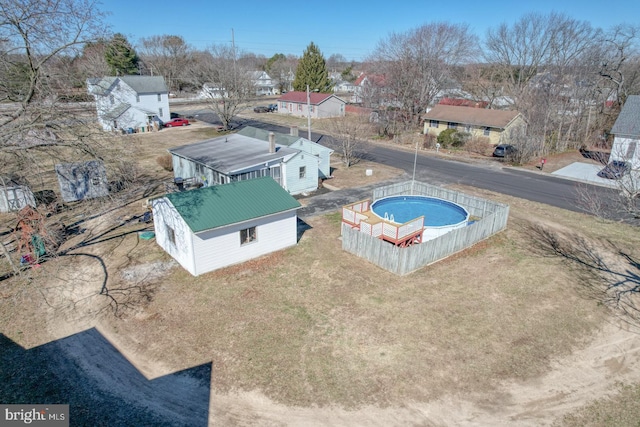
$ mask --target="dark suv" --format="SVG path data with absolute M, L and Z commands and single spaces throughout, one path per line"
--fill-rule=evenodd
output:
M 610 162 L 607 166 L 597 173 L 598 177 L 609 179 L 614 179 L 616 180 L 621 178 L 630 171 L 630 165 L 623 161 L 615 160 Z
M 498 157 L 503 158 L 513 154 L 516 150 L 517 149 L 513 146 L 508 144 L 501 144 L 496 146 L 493 152 L 493 157 Z

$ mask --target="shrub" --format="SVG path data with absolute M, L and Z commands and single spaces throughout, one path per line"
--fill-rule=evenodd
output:
M 475 136 L 477 137 L 472 137 L 466 142 L 465 147 L 466 150 L 471 153 L 475 153 L 483 155 L 490 155 L 493 147 L 490 142 L 489 138 L 483 137 L 479 137 Z
M 436 139 L 435 135 L 431 134 L 426 134 L 425 136 L 424 134 L 423 148 L 426 149 L 434 148 L 435 147 Z
M 157 164 L 167 171 L 173 171 L 173 168 L 172 157 L 169 153 L 164 155 L 158 156 L 156 159 Z
M 454 136 L 452 136 L 458 132 L 454 129 L 446 129 L 439 134 L 437 138 L 437 142 L 441 145 L 442 148 L 446 148 L 454 142 Z
M 459 148 L 465 146 L 466 142 L 470 138 L 471 134 L 464 132 L 457 132 L 453 134 L 452 135 L 452 139 L 451 146 Z

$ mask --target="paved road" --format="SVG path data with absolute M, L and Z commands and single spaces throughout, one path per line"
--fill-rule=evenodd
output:
M 602 200 L 607 200 L 613 197 L 613 189 L 582 183 L 545 173 L 537 173 L 515 168 L 504 167 L 497 161 L 488 161 L 481 164 L 475 164 L 443 159 L 418 153 L 416 165 L 416 179 L 430 184 L 443 186 L 453 184 L 467 185 L 579 212 L 587 212 L 579 199 L 578 188 L 595 195 Z M 400 180 L 412 179 L 415 153 L 410 151 L 395 149 L 376 144 L 363 144 L 360 155 L 368 160 L 404 170 L 406 174 Z M 301 217 L 328 212 L 355 200 L 370 197 L 373 187 L 343 190 L 310 198 L 308 206 L 300 211 Z M 250 119 L 242 119 L 236 124 L 238 127 L 251 126 L 283 133 L 289 133 L 289 127 L 272 124 Z M 338 144 L 329 136 L 312 131 L 312 140 L 338 150 Z M 198 111 L 198 119 L 215 124 L 221 123 L 217 117 L 208 110 Z M 628 219 L 621 215 L 613 216 L 619 219 Z M 301 131 L 301 135 L 306 136 L 306 132 Z

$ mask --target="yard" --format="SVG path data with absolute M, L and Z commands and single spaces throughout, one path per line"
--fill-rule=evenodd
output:
M 602 413 L 584 405 L 619 391 L 621 382 L 633 385 L 640 382 L 640 361 L 636 356 L 640 343 L 634 324 L 611 316 L 602 300 L 586 293 L 580 276 L 542 246 L 535 226 L 579 236 L 609 259 L 617 253 L 605 240 L 634 259 L 640 240 L 637 229 L 518 199 L 467 188 L 455 188 L 511 205 L 509 229 L 461 253 L 405 277 L 395 276 L 341 251 L 339 214 L 306 218 L 308 226 L 296 247 L 193 279 L 153 242 L 137 237 L 145 225 L 124 220 L 143 209 L 138 202 L 83 221 L 84 232 L 65 244 L 69 247 L 84 241 L 83 246 L 32 271 L 29 280 L 4 280 L 1 286 L 0 332 L 22 349 L 30 350 L 95 326 L 149 381 L 189 368 L 211 363 L 209 425 L 548 425 L 568 414 L 566 425 L 585 425 L 583 414 Z M 157 179 L 171 179 L 154 161 L 164 148 L 215 135 L 211 128 L 198 125 L 138 136 L 136 151 L 142 158 L 144 168 Z M 67 401 L 80 402 L 80 395 L 90 395 L 90 403 L 101 404 L 114 395 L 122 407 L 162 407 L 163 402 L 153 394 L 144 402 L 133 401 L 136 394 L 105 373 L 104 366 L 82 367 L 89 378 L 101 378 L 101 391 L 80 383 L 68 387 Z M 350 170 L 338 165 L 332 185 L 341 188 L 398 175 L 399 171 L 363 162 Z M 6 367 L 37 372 L 36 366 L 20 366 L 19 353 L 4 346 L 0 358 Z M 69 358 L 94 357 L 100 350 L 68 345 Z M 4 376 L 3 401 L 12 390 L 10 378 Z M 34 390 L 34 399 L 46 400 L 47 391 Z M 365 168 L 374 168 L 373 177 L 365 177 Z M 72 370 L 53 365 L 50 372 Z

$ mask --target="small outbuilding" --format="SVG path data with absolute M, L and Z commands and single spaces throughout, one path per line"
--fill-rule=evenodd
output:
M 255 258 L 295 245 L 297 241 L 297 209 L 302 205 L 270 177 L 264 177 L 173 193 L 152 200 L 152 207 L 156 239 L 157 243 L 190 273 L 195 276 Z
M 92 161 L 58 164 L 55 165 L 55 170 L 58 180 L 62 197 L 65 202 L 70 202 L 107 196 L 109 192 L 106 170 L 103 163 L 97 160 Z
M 18 211 L 26 206 L 36 207 L 36 203 L 33 192 L 28 187 L 11 180 L 5 180 L 0 177 L 0 212 L 9 212 Z

